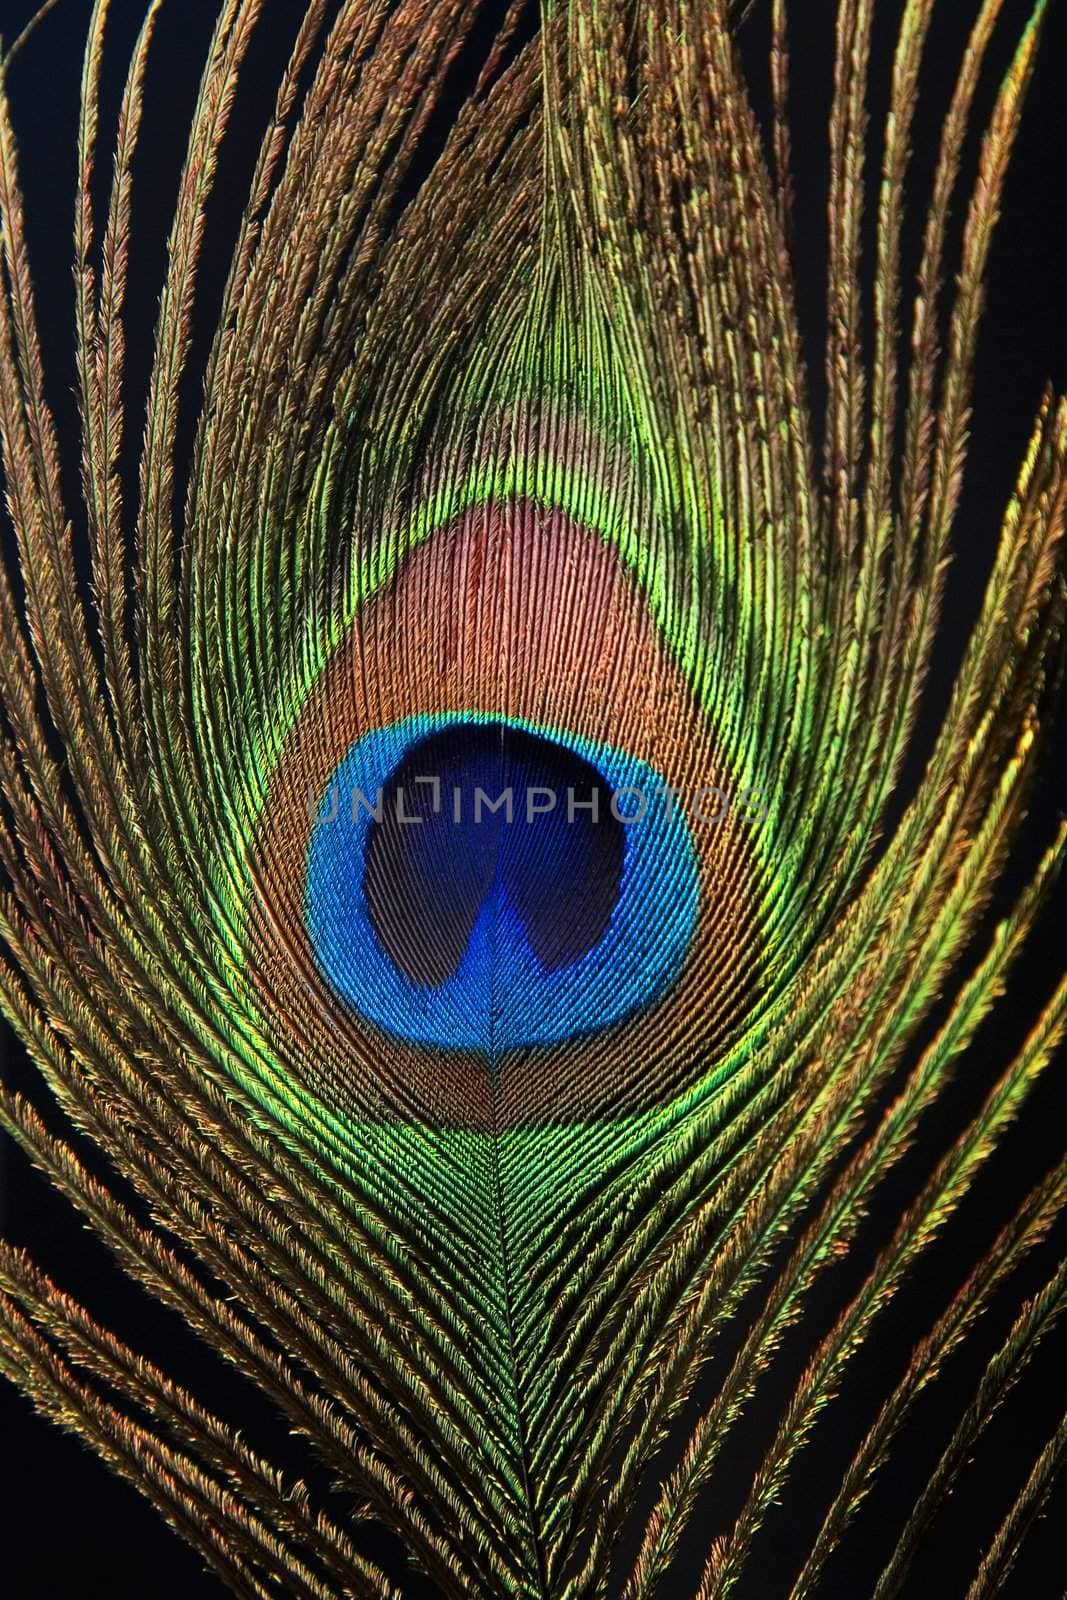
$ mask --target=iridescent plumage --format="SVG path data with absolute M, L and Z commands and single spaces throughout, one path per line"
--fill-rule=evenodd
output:
M 753 116 L 725 0 L 559 0 L 527 43 L 512 6 L 435 162 L 409 193 L 407 175 L 478 9 L 472 0 L 311 0 L 251 180 L 185 460 L 181 441 L 209 197 L 262 0 L 224 0 L 201 86 L 170 241 L 135 484 L 119 462 L 143 418 L 124 388 L 125 310 L 138 233 L 130 209 L 157 1 L 147 7 L 104 176 L 100 88 L 108 5 L 96 0 L 85 55 L 74 246 L 82 501 L 68 505 L 42 367 L 10 115 L 0 92 L 0 429 L 16 560 L 1 572 L 4 1007 L 71 1126 L 68 1139 L 18 1096 L 0 1100 L 3 1122 L 142 1284 L 257 1385 L 343 1494 L 297 1485 L 7 1245 L 0 1256 L 0 1366 L 172 1518 L 237 1593 L 325 1599 L 401 1592 L 360 1541 L 363 1521 L 384 1521 L 445 1595 L 643 1599 L 680 1592 L 670 1564 L 706 1516 L 701 1496 L 801 1307 L 829 1279 L 998 996 L 1059 867 L 1065 828 L 991 941 L 981 924 L 1026 803 L 1062 630 L 1067 405 L 1047 396 L 1011 496 L 981 610 L 920 782 L 888 824 L 930 661 L 966 452 L 975 347 L 995 223 L 1045 14 L 1039 3 L 1002 82 L 969 186 L 960 175 L 1000 0 L 981 3 L 947 113 L 928 203 L 916 294 L 902 264 L 905 181 L 933 0 L 905 0 L 899 22 L 873 218 L 873 300 L 863 291 L 872 0 L 839 0 L 832 109 L 824 418 L 812 424 L 791 269 L 786 3 L 773 0 L 770 127 Z M 960 1205 L 1064 1034 L 1067 982 L 1062 981 L 1016 1057 L 918 1185 L 869 1272 L 843 1289 L 731 1521 L 705 1536 L 698 1600 L 728 1594 L 840 1375 L 905 1275 Z M 962 1273 L 859 1445 L 791 1592 L 834 1593 L 825 1568 L 914 1401 L 1059 1211 L 1067 1175 L 1042 1177 L 969 1276 Z M 871 1593 L 897 1594 L 928 1519 L 1007 1383 L 1063 1309 L 1064 1271 L 1025 1304 Z M 1063 1452 L 1058 1432 L 991 1539 L 973 1594 L 991 1594 Z M 111 1157 L 106 1181 L 78 1153 L 86 1137 Z M 723 1364 L 694 1411 L 695 1379 L 714 1356 Z M 950 284 L 950 207 L 966 219 Z M 91 594 L 79 583 L 75 541 L 89 550 Z

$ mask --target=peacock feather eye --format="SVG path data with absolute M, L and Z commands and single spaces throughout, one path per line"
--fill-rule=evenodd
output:
M 684 1092 L 738 1011 L 759 943 L 752 824 L 710 726 L 653 616 L 647 593 L 611 541 L 563 513 L 518 498 L 470 507 L 431 532 L 401 559 L 386 582 L 364 601 L 292 725 L 267 791 L 257 873 L 278 919 L 301 930 L 295 942 L 260 946 L 264 992 L 290 994 L 299 981 L 314 998 L 312 1058 L 348 1107 L 388 1114 L 360 1060 L 384 1049 L 404 1090 L 404 1115 L 475 1128 L 503 1115 L 517 1123 L 635 1113 L 661 1103 L 667 1051 L 677 1092 Z M 618 742 L 620 700 L 630 708 L 625 745 Z

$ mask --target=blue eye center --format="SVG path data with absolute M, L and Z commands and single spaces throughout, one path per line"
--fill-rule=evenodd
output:
M 695 929 L 698 895 L 696 867 L 687 827 L 655 769 L 622 752 L 578 738 L 504 722 L 442 716 L 414 718 L 371 732 L 351 747 L 332 773 L 312 827 L 305 884 L 305 915 L 314 953 L 326 978 L 347 1005 L 394 1036 L 425 1045 L 499 1053 L 597 1032 L 657 998 L 680 970 Z
M 568 968 L 596 947 L 606 932 L 621 889 L 625 847 L 624 826 L 612 809 L 612 791 L 597 769 L 573 751 L 527 731 L 502 724 L 452 725 L 413 746 L 390 776 L 367 840 L 363 889 L 370 921 L 386 954 L 405 976 L 427 986 L 442 985 L 456 974 L 480 918 L 489 915 L 503 931 L 512 923 L 546 973 Z

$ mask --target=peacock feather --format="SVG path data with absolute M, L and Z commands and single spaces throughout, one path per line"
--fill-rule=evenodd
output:
M 73 240 L 81 493 L 74 493 L 47 390 L 9 104 L 15 51 L 0 71 L 0 436 L 14 556 L 0 571 L 3 1008 L 51 1091 L 45 1104 L 4 1090 L 3 1125 L 141 1284 L 257 1389 L 307 1455 L 279 1463 L 7 1243 L 0 1254 L 0 1368 L 149 1499 L 239 1595 L 307 1600 L 413 1594 L 565 1600 L 724 1597 L 746 1577 L 762 1594 L 839 1595 L 833 1558 L 911 1413 L 1002 1290 L 1015 1294 L 1013 1320 L 863 1596 L 895 1596 L 986 1421 L 1067 1304 L 1067 1268 L 1023 1292 L 1018 1275 L 1064 1202 L 1065 1168 L 1042 1173 L 972 1266 L 945 1283 L 917 1344 L 887 1381 L 796 1571 L 769 1566 L 760 1528 L 802 1470 L 807 1442 L 900 1286 L 963 1206 L 1064 1035 L 1067 981 L 1054 989 L 1021 1046 L 918 1174 L 862 1273 L 846 1270 L 871 1209 L 963 1072 L 982 1077 L 982 1032 L 1063 860 L 1063 824 L 999 921 L 987 916 L 1024 814 L 1061 655 L 1067 403 L 1047 394 L 1006 507 L 983 600 L 929 748 L 914 756 L 967 454 L 976 345 L 996 221 L 1045 16 L 1039 0 L 976 129 L 1003 0 L 975 0 L 923 207 L 917 280 L 905 246 L 920 77 L 936 20 L 933 0 L 838 0 L 830 114 L 825 347 L 812 365 L 796 308 L 788 45 L 806 19 L 769 0 L 769 111 L 755 116 L 728 0 L 569 0 L 507 9 L 431 161 L 454 61 L 485 18 L 474 0 L 310 0 L 299 11 L 202 361 L 203 282 L 215 184 L 256 32 L 279 24 L 262 0 L 221 0 L 176 194 L 146 396 L 130 391 L 126 345 L 147 77 L 161 0 L 147 3 L 116 111 L 103 93 L 110 6 L 95 0 L 84 55 Z M 1035 1465 L 985 1535 L 968 1596 L 997 1593 L 1064 1457 L 1067 1427 L 1053 1423 Z M 786 1391 L 773 1389 L 782 1349 L 811 1304 L 831 1305 Z M 742 1491 L 722 1470 L 736 1432 L 774 1405 Z M 894 12 L 885 117 L 871 118 L 874 27 Z M 409 1591 L 368 1533 L 383 1524 L 411 1557 Z

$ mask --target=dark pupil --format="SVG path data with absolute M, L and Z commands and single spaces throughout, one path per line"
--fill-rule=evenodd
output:
M 546 739 L 499 724 L 455 724 L 412 747 L 383 788 L 383 817 L 370 825 L 363 887 L 373 928 L 392 962 L 412 980 L 427 985 L 441 985 L 456 971 L 487 897 L 498 908 L 505 899 L 521 922 L 529 947 L 547 971 L 569 966 L 597 945 L 605 931 L 618 897 L 623 864 L 624 828 L 611 812 L 611 791 L 594 767 L 569 750 Z M 510 788 L 514 800 L 510 823 L 503 808 L 491 812 L 483 799 L 475 820 L 476 790 L 494 803 Z M 416 779 L 438 779 L 440 808 L 434 812 L 434 785 Z M 552 810 L 539 811 L 547 799 L 546 790 L 555 800 Z M 596 813 L 585 807 L 596 795 Z

